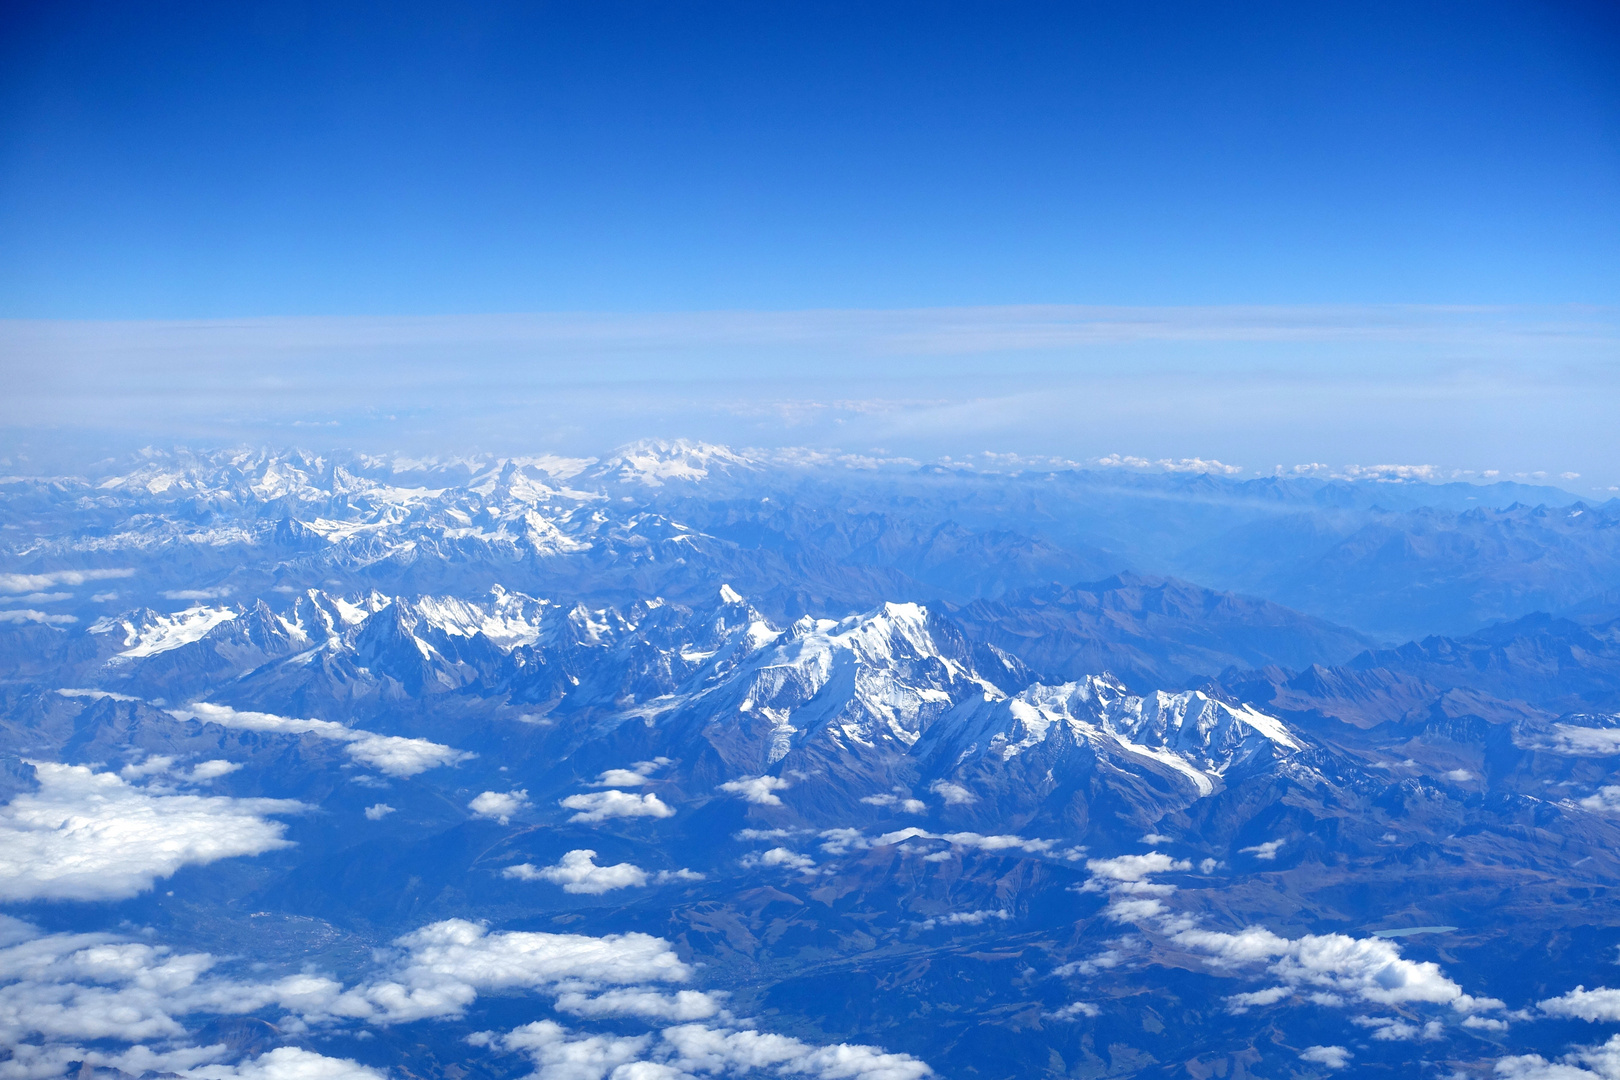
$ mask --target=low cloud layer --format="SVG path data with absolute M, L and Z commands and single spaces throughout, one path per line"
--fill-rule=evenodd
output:
M 775 793 L 792 787 L 790 782 L 780 777 L 766 776 L 746 777 L 724 783 L 718 786 L 719 791 L 737 796 L 752 804 L 767 806 L 783 806 L 782 799 Z
M 526 863 L 505 868 L 503 877 L 528 881 L 543 881 L 560 885 L 566 893 L 597 895 L 622 888 L 646 886 L 650 883 L 661 884 L 673 881 L 698 881 L 704 879 L 702 874 L 686 869 L 671 871 L 650 872 L 628 862 L 609 865 L 598 865 L 594 862 L 597 852 L 589 849 L 577 849 L 566 853 L 555 866 L 539 867 Z
M 618 790 L 607 790 L 570 796 L 558 801 L 561 807 L 578 811 L 568 819 L 573 823 L 596 824 L 609 819 L 646 817 L 655 818 L 669 818 L 676 812 L 653 794 L 637 795 Z
M 348 727 L 332 721 L 285 717 L 267 713 L 237 710 L 228 706 L 199 702 L 181 709 L 169 710 L 173 716 L 237 729 L 313 735 L 317 738 L 345 743 L 344 752 L 356 761 L 391 776 L 407 778 L 437 767 L 457 764 L 477 755 L 423 739 L 387 736 Z
M 187 865 L 203 865 L 231 857 L 254 855 L 287 846 L 283 825 L 266 817 L 299 812 L 306 808 L 296 801 L 154 793 L 110 773 L 95 773 L 88 767 L 41 763 L 35 765 L 40 790 L 18 794 L 0 810 L 0 900 L 106 900 L 134 896 Z
M 353 985 L 311 971 L 258 982 L 218 974 L 222 959 L 109 934 L 47 934 L 15 919 L 0 917 L 0 1042 L 12 1050 L 0 1073 L 6 1079 L 58 1075 L 71 1060 L 141 1072 L 176 1072 L 188 1080 L 381 1080 L 382 1070 L 297 1047 L 283 1047 L 232 1064 L 230 1047 L 189 1045 L 187 1017 L 269 1013 L 286 1029 L 460 1018 L 482 993 L 538 992 L 553 996 L 556 1010 L 586 1020 L 613 1019 L 614 1034 L 580 1032 L 548 1020 L 500 1034 L 485 1032 L 468 1041 L 492 1051 L 525 1055 L 548 1080 L 603 1079 L 616 1068 L 618 1080 L 718 1076 L 750 1073 L 834 1080 L 919 1080 L 932 1072 L 915 1058 L 861 1045 L 822 1046 L 760 1031 L 724 1010 L 723 996 L 682 987 L 695 973 L 665 940 L 637 933 L 604 936 L 493 931 L 465 920 L 440 921 L 398 938 L 376 957 L 376 969 Z M 626 1034 L 625 1025 L 639 1022 L 661 1030 Z

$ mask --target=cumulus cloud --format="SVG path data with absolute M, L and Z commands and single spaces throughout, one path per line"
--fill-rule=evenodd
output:
M 780 777 L 768 776 L 746 777 L 720 784 L 718 790 L 741 797 L 747 802 L 759 805 L 776 806 L 783 806 L 781 798 L 774 793 L 791 787 L 790 782 Z
M 1228 1011 L 1236 1015 L 1244 1014 L 1254 1007 L 1260 1007 L 1274 1004 L 1293 995 L 1293 988 L 1286 986 L 1274 986 L 1257 991 L 1232 995 L 1225 998 Z
M 963 805 L 972 803 L 977 801 L 977 796 L 963 786 L 946 780 L 936 780 L 929 787 L 930 792 L 939 795 L 947 805 Z
M 741 864 L 746 867 L 783 867 L 804 871 L 812 870 L 816 864 L 810 857 L 784 847 L 776 847 L 761 853 L 751 853 L 743 857 Z
M 1253 925 L 1235 933 L 1202 929 L 1195 918 L 1168 914 L 1161 897 L 1169 895 L 1169 887 L 1150 882 L 1150 874 L 1190 868 L 1188 863 L 1157 853 L 1087 861 L 1093 875 L 1084 888 L 1117 894 L 1105 913 L 1119 922 L 1150 923 L 1173 944 L 1203 957 L 1217 969 L 1263 964 L 1280 985 L 1227 998 L 1228 1010 L 1239 1013 L 1299 994 L 1318 1004 L 1340 1006 L 1352 1001 L 1385 1006 L 1440 1004 L 1466 1015 L 1503 1009 L 1502 1001 L 1469 995 L 1434 963 L 1406 960 L 1392 941 L 1378 938 L 1355 938 L 1341 934 L 1307 935 L 1294 940 Z M 1371 1020 L 1385 1038 L 1407 1037 L 1406 1030 Z M 1436 1028 L 1426 1028 L 1422 1032 L 1427 1038 Z
M 1186 871 L 1191 870 L 1191 863 L 1185 860 L 1177 860 L 1160 852 L 1152 852 L 1144 855 L 1125 855 L 1107 859 L 1087 860 L 1086 866 L 1094 878 L 1102 881 L 1132 884 L 1143 882 L 1151 875 L 1160 873 Z
M 907 813 L 922 814 L 927 813 L 927 804 L 921 800 L 905 796 L 886 793 L 863 797 L 859 801 L 864 804 L 882 807 L 896 807 Z
M 931 930 L 941 926 L 973 926 L 980 925 L 992 919 L 1006 921 L 1012 917 L 1010 912 L 998 909 L 986 909 L 982 910 L 952 912 L 913 923 L 921 930 Z
M 380 802 L 365 809 L 364 814 L 367 819 L 373 821 L 378 821 L 395 812 L 397 809 L 388 804 Z
M 130 781 L 152 777 L 162 777 L 184 783 L 205 783 L 240 770 L 243 766 L 239 763 L 216 759 L 200 762 L 187 772 L 175 770 L 176 758 L 168 755 L 150 755 L 119 770 L 119 777 Z
M 712 1018 L 723 1012 L 721 1001 L 724 995 L 691 990 L 681 990 L 671 994 L 644 988 L 612 989 L 593 995 L 572 990 L 559 995 L 555 1004 L 558 1010 L 586 1017 L 631 1016 L 666 1022 L 682 1022 Z
M 1499 1060 L 1494 1067 L 1495 1074 L 1507 1080 L 1620 1080 L 1620 1035 L 1615 1035 L 1604 1044 L 1579 1048 L 1564 1056 L 1557 1062 L 1551 1062 L 1537 1054 L 1515 1056 Z
M 35 762 L 38 791 L 21 793 L 0 809 L 0 899 L 11 901 L 42 899 L 102 900 L 134 896 L 187 865 L 203 865 L 231 857 L 252 855 L 287 846 L 283 824 L 266 820 L 266 816 L 301 812 L 305 807 L 296 801 L 156 794 L 110 773 L 95 773 L 87 767 Z
M 58 695 L 70 698 L 87 698 L 93 700 L 113 700 L 123 702 L 133 702 L 143 700 L 134 696 L 108 691 L 91 689 L 63 688 L 56 691 Z
M 1620 1020 L 1620 990 L 1604 987 L 1588 990 L 1581 985 L 1563 995 L 1541 1001 L 1538 1006 L 1547 1015 L 1584 1019 L 1591 1022 L 1612 1022 Z
M 1310 935 L 1290 940 L 1258 927 L 1249 927 L 1235 934 L 1178 924 L 1167 926 L 1172 942 L 1210 958 L 1216 966 L 1234 967 L 1265 962 L 1268 971 L 1289 988 L 1323 991 L 1313 999 L 1326 1004 L 1345 999 L 1386 1006 L 1425 1003 L 1445 1005 L 1462 1014 L 1503 1008 L 1501 1001 L 1468 995 L 1434 963 L 1406 960 L 1391 941 L 1375 938 L 1354 938 L 1341 934 Z
M 608 819 L 641 817 L 666 818 L 673 816 L 675 811 L 651 793 L 639 796 L 619 790 L 609 790 L 595 793 L 573 795 L 560 800 L 559 805 L 579 812 L 568 818 L 573 823 L 597 823 Z
M 436 767 L 456 764 L 477 756 L 429 740 L 381 735 L 329 721 L 287 717 L 266 713 L 240 710 L 217 704 L 198 702 L 181 709 L 168 710 L 178 718 L 216 724 L 229 728 L 290 734 L 309 734 L 321 739 L 345 743 L 344 752 L 356 761 L 391 776 L 407 778 Z
M 0 609 L 0 623 L 11 623 L 15 624 L 32 623 L 47 625 L 67 625 L 79 621 L 74 616 L 62 614 L 51 614 L 34 609 Z
M 193 1013 L 244 1014 L 279 1006 L 292 1024 L 352 1021 L 385 1024 L 460 1017 L 481 993 L 532 990 L 554 994 L 557 1010 L 582 1017 L 651 1022 L 664 1030 L 642 1034 L 589 1034 L 545 1020 L 501 1035 L 480 1032 L 468 1042 L 529 1057 L 545 1080 L 604 1079 L 611 1071 L 617 1080 L 753 1074 L 844 1080 L 922 1080 L 931 1070 L 916 1058 L 859 1045 L 820 1046 L 751 1029 L 722 1009 L 723 995 L 669 987 L 690 980 L 692 972 L 665 940 L 637 933 L 603 936 L 494 931 L 463 920 L 444 920 L 400 937 L 376 956 L 377 971 L 352 987 L 310 972 L 256 984 L 216 976 L 216 958 L 101 934 L 42 934 L 26 924 L 0 916 L 0 1022 L 0 1040 L 12 1053 L 0 1075 L 56 1076 L 73 1060 L 143 1072 L 176 1072 L 188 1080 L 381 1080 L 382 1073 L 354 1062 L 287 1046 L 236 1064 L 208 1064 L 230 1055 L 227 1047 L 181 1047 L 186 1031 L 177 1018 Z M 172 1048 L 156 1052 L 141 1044 L 119 1051 L 84 1051 L 76 1041 L 162 1042 Z
M 240 770 L 244 766 L 240 764 L 220 759 L 213 759 L 198 763 L 188 772 L 182 775 L 181 779 L 191 783 L 199 783 L 213 780 Z
M 528 800 L 526 789 L 509 792 L 484 791 L 470 801 L 468 807 L 476 817 L 492 819 L 503 825 L 509 824 L 510 817 L 531 805 Z
M 1420 1038 L 1432 1039 L 1441 1037 L 1442 1025 L 1436 1021 L 1430 1021 L 1420 1027 L 1405 1020 L 1393 1017 L 1358 1016 L 1350 1018 L 1353 1024 L 1370 1030 L 1372 1039 L 1380 1041 L 1408 1041 Z
M 346 992 L 331 1005 L 331 1013 L 382 1022 L 405 1022 L 429 1017 L 458 1016 L 476 999 L 479 992 L 548 988 L 565 982 L 618 986 L 687 981 L 692 973 L 664 940 L 636 932 L 602 937 L 530 932 L 491 932 L 480 924 L 454 918 L 429 925 L 395 940 L 396 957 L 384 977 Z
M 1008 834 L 988 835 L 971 832 L 934 833 L 918 827 L 910 827 L 870 837 L 854 827 L 824 830 L 820 833 L 822 850 L 832 855 L 841 856 L 853 851 L 889 846 L 915 839 L 946 842 L 953 848 L 994 852 L 1014 850 L 1033 855 L 1057 854 L 1065 858 L 1078 858 L 1084 849 L 1074 848 L 1055 853 L 1056 841 L 1036 838 L 1026 838 Z M 942 850 L 924 857 L 933 861 L 949 857 L 949 850 Z
M 1254 846 L 1239 848 L 1240 853 L 1255 855 L 1256 860 L 1267 861 L 1274 861 L 1280 848 L 1286 843 L 1286 839 L 1274 839 Z
M 1094 1004 L 1087 1002 L 1073 1002 L 1058 1009 L 1041 1014 L 1046 1019 L 1060 1021 L 1071 1021 L 1083 1018 L 1094 1018 L 1100 1015 L 1100 1009 Z
M 908 1055 L 887 1053 L 875 1047 L 852 1044 L 814 1046 L 793 1038 L 750 1030 L 730 1030 L 689 1023 L 663 1030 L 660 1050 L 667 1046 L 668 1064 L 686 1073 L 745 1073 L 748 1069 L 769 1070 L 778 1074 L 856 1080 L 918 1080 L 933 1073 L 926 1064 Z
M 183 1074 L 188 1080 L 387 1080 L 384 1072 L 360 1064 L 350 1059 L 328 1057 L 315 1052 L 295 1047 L 280 1047 L 249 1061 L 236 1065 L 211 1065 L 189 1070 Z
M 1620 786 L 1614 785 L 1608 785 L 1602 787 L 1594 794 L 1578 801 L 1578 805 L 1585 809 L 1600 812 L 1615 812 L 1620 811 Z
M 606 770 L 590 785 L 597 787 L 636 787 L 647 783 L 650 775 L 671 763 L 668 757 L 660 757 L 653 759 L 634 763 L 630 768 L 617 768 Z
M 187 1034 L 179 1018 L 195 1013 L 244 1014 L 275 1006 L 294 1012 L 326 1009 L 343 991 L 340 983 L 320 976 L 301 974 L 261 983 L 242 982 L 212 973 L 219 961 L 207 953 L 178 953 L 165 946 L 106 934 L 43 934 L 27 923 L 0 916 L 0 1044 L 12 1050 L 11 1059 L 0 1068 L 0 1075 L 16 1075 L 19 1061 L 37 1075 L 56 1075 L 69 1060 L 85 1060 L 135 1073 L 180 1071 L 227 1056 L 227 1048 L 173 1046 Z M 121 1051 L 81 1049 L 78 1041 L 142 1043 Z M 169 1050 L 153 1051 L 145 1042 L 171 1042 Z
M 1123 956 L 1118 950 L 1110 949 L 1093 957 L 1068 963 L 1055 968 L 1051 974 L 1058 977 L 1065 977 L 1075 975 L 1093 975 L 1099 971 L 1116 967 L 1124 960 Z
M 876 1047 L 850 1044 L 819 1046 L 789 1037 L 726 1026 L 691 1023 L 670 1026 L 655 1035 L 619 1036 L 575 1033 L 552 1021 L 537 1021 L 502 1035 L 484 1033 L 477 1042 L 531 1058 L 537 1080 L 646 1080 L 680 1080 L 685 1077 L 761 1074 L 822 1080 L 920 1080 L 933 1074 L 926 1064 L 908 1055 L 887 1053 Z
M 651 1040 L 651 1036 L 570 1035 L 568 1030 L 556 1022 L 543 1020 L 534 1022 L 487 1040 L 488 1045 L 527 1056 L 536 1065 L 535 1080 L 603 1080 L 611 1071 L 616 1077 L 622 1075 L 620 1068 L 640 1060 Z
M 1609 756 L 1620 754 L 1620 728 L 1601 728 L 1561 723 L 1553 725 L 1550 737 L 1535 740 L 1529 747 L 1572 756 Z
M 218 586 L 209 588 L 168 590 L 163 591 L 159 594 L 166 599 L 182 601 L 195 601 L 219 599 L 231 596 L 235 590 L 229 586 Z
M 1327 1046 L 1313 1045 L 1299 1054 L 1300 1060 L 1321 1065 L 1333 1070 L 1342 1069 L 1346 1066 L 1353 1055 L 1346 1047 L 1335 1045 Z
M 136 572 L 131 568 L 117 569 L 103 569 L 59 571 L 35 574 L 0 573 L 0 593 L 24 593 L 44 590 L 60 586 L 78 586 L 89 582 L 130 577 Z
M 596 851 L 588 849 L 577 849 L 566 853 L 556 865 L 540 868 L 527 863 L 505 868 L 502 876 L 523 880 L 539 880 L 561 885 L 566 893 L 597 895 L 620 888 L 646 886 L 650 880 L 700 880 L 702 875 L 686 870 L 651 875 L 645 870 L 628 862 L 605 866 L 595 864 Z

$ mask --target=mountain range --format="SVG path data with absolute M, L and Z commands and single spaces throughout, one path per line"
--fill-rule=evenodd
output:
M 0 979 L 0 1075 L 279 1080 L 411 1077 L 652 1080 L 747 1075 L 823 1078 L 1416 1075 L 1602 1077 L 1605 1029 L 1620 1021 L 1620 920 L 1608 897 L 1620 878 L 1620 500 L 1594 505 L 1553 489 L 1125 472 L 1019 462 L 972 467 L 645 442 L 604 457 L 422 460 L 259 450 L 155 452 L 69 477 L 8 476 L 0 494 Z

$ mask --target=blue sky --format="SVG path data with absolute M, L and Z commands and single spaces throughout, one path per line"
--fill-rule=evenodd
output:
M 61 443 L 74 432 L 117 440 L 246 439 L 343 445 L 594 451 L 639 434 L 929 454 L 991 450 L 1089 456 L 1216 457 L 1254 469 L 1301 463 L 1429 463 L 1447 469 L 1580 475 L 1577 490 L 1620 486 L 1620 8 L 1599 3 L 613 3 L 17 3 L 0 9 L 0 449 Z
M 908 307 L 992 304 L 1446 303 L 1609 302 L 1620 280 L 1620 19 L 1611 6 L 1543 3 L 728 3 L 54 3 L 6 4 L 0 92 L 0 315 L 67 318 Z

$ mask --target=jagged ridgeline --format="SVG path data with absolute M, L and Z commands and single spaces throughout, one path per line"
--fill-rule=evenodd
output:
M 1348 1063 L 1393 1075 L 1523 1075 L 1615 1018 L 1613 887 L 1620 872 L 1620 502 L 1585 503 L 1558 489 L 1155 473 L 998 458 L 969 466 L 646 442 L 604 458 L 418 459 L 341 454 L 169 451 L 67 477 L 8 476 L 0 488 L 0 1046 L 0 1076 L 177 1075 L 204 1080 L 436 1076 L 638 1080 L 745 1075 L 840 1078 L 1314 1075 Z

